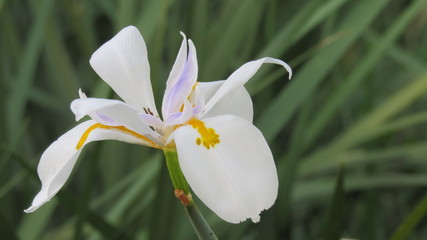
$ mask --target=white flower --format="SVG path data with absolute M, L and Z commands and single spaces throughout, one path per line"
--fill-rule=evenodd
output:
M 38 168 L 38 173 L 43 186 L 26 212 L 33 212 L 53 197 L 65 183 L 83 147 L 90 142 L 111 139 L 144 145 L 165 150 L 176 149 L 183 174 L 194 192 L 206 205 L 220 217 L 231 223 L 237 223 L 250 218 L 255 222 L 259 221 L 259 215 L 262 210 L 270 208 L 276 200 L 278 189 L 278 179 L 275 164 L 270 150 L 262 134 L 252 123 L 253 112 L 251 98 L 243 85 L 254 75 L 263 63 L 273 63 L 281 65 L 291 74 L 291 68 L 282 61 L 271 58 L 264 58 L 246 63 L 229 76 L 226 81 L 206 82 L 197 82 L 198 67 L 195 47 L 191 40 L 187 40 L 184 34 L 179 52 L 168 79 L 162 105 L 162 121 L 156 109 L 150 79 L 150 71 L 145 42 L 137 29 L 132 25 L 120 31 L 117 35 L 98 49 L 92 56 L 89 63 L 98 74 L 125 101 L 93 98 L 88 98 L 80 91 L 80 99 L 72 101 L 71 108 L 78 120 L 87 115 L 92 119 L 81 123 L 66 133 L 48 147 L 42 156 Z

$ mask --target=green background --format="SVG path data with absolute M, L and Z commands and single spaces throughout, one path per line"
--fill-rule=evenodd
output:
M 427 8 L 426 0 L 312 0 L 308 1 L 252 0 L 233 1 L 207 0 L 86 1 L 80 0 L 0 0 L 0 235 L 5 239 L 197 239 L 193 229 L 173 191 L 161 151 L 140 146 L 116 142 L 93 143 L 86 147 L 66 185 L 54 199 L 33 214 L 23 214 L 40 187 L 36 169 L 40 154 L 57 138 L 76 124 L 69 108 L 80 87 L 90 97 L 118 98 L 91 68 L 88 61 L 93 52 L 125 26 L 134 25 L 139 28 L 147 43 L 154 92 L 159 106 L 167 77 L 174 61 L 182 39 L 178 31 L 183 31 L 197 46 L 199 66 L 199 82 L 226 79 L 231 72 L 246 62 L 266 56 L 279 58 L 289 63 L 295 72 L 292 80 L 287 80 L 287 74 L 281 67 L 265 65 L 246 86 L 254 100 L 254 124 L 261 129 L 273 152 L 280 179 L 279 196 L 274 206 L 262 214 L 260 223 L 229 224 L 218 218 L 197 199 L 199 207 L 220 239 L 337 239 L 341 237 L 363 239 L 426 239 L 427 185 Z

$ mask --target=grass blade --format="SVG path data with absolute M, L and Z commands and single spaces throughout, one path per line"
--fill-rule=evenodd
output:
M 352 3 L 357 5 L 353 6 L 352 10 L 337 31 L 344 34 L 342 38 L 320 50 L 318 54 L 305 64 L 303 68 L 296 72 L 295 77 L 284 90 L 282 90 L 279 94 L 264 112 L 256 125 L 260 126 L 263 133 L 267 140 L 273 140 L 294 114 L 303 101 L 307 99 L 313 92 L 318 85 L 337 63 L 342 56 L 348 49 L 366 30 L 374 19 L 386 5 L 389 0 L 381 0 L 373 2 L 365 0 Z M 284 108 L 284 102 L 287 106 Z M 365 14 L 360 14 L 362 12 Z
M 332 201 L 330 207 L 329 213 L 326 221 L 322 239 L 335 240 L 340 240 L 343 225 L 344 199 L 344 168 L 345 167 L 341 166 L 337 179 L 334 192 Z
M 8 103 L 6 106 L 7 126 L 6 130 L 8 130 L 7 135 L 10 141 L 15 137 L 14 132 L 16 130 L 23 119 L 26 105 L 31 90 L 32 80 L 36 67 L 38 57 L 43 43 L 44 36 L 44 30 L 49 17 L 53 10 L 55 0 L 44 0 L 40 6 L 38 15 L 33 27 L 31 29 L 25 48 L 22 59 L 21 67 L 11 88 L 8 98 Z
M 409 239 L 410 234 L 411 234 L 414 229 L 419 223 L 427 214 L 427 195 L 425 195 L 415 207 L 407 216 L 399 226 L 392 236 L 390 240 L 402 240 Z

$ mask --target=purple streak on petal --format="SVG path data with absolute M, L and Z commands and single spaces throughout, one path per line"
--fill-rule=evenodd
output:
M 174 113 L 179 112 L 184 100 L 191 92 L 193 85 L 196 83 L 198 71 L 196 52 L 195 48 L 190 39 L 188 44 L 190 45 L 189 50 L 188 57 L 182 72 L 181 73 L 179 78 L 171 89 L 169 93 L 168 92 L 166 98 L 167 112 L 167 116 L 163 117 L 167 118 Z
M 186 122 L 193 117 L 193 109 L 191 105 L 188 100 L 184 99 L 184 107 L 182 112 L 178 112 L 174 113 L 168 117 L 169 118 L 165 120 L 164 126 L 169 126 L 182 124 Z
M 191 80 L 192 72 L 190 72 L 189 68 L 189 62 L 187 59 L 183 72 L 182 72 L 180 77 L 176 83 L 172 88 L 168 96 L 168 111 L 169 113 L 179 111 L 180 108 L 182 103 L 182 96 L 188 96 L 191 90 L 193 84 Z
M 91 114 L 93 119 L 94 120 L 105 125 L 112 126 L 119 126 L 120 124 L 112 119 L 106 115 L 98 112 L 95 112 L 95 114 Z
M 196 105 L 193 110 L 193 115 L 197 115 L 202 113 L 203 109 L 203 106 L 197 105 Z
M 168 117 L 167 122 L 170 123 L 168 122 L 173 122 L 177 119 L 180 118 L 183 113 L 181 112 L 177 112 L 173 114 Z
M 184 116 L 185 113 L 181 112 L 177 112 L 173 114 L 169 116 L 169 117 L 165 123 L 165 126 L 169 126 L 182 124 L 186 122 L 193 116 L 192 114 L 189 116 Z

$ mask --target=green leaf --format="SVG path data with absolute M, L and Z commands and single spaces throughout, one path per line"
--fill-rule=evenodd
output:
M 321 161 L 321 159 L 332 158 L 338 153 L 367 140 L 367 136 L 372 136 L 369 131 L 374 131 L 371 129 L 379 128 L 390 118 L 406 108 L 409 105 L 422 96 L 427 92 L 427 72 L 418 77 L 409 84 L 381 104 L 370 113 L 364 117 L 346 131 L 336 138 L 325 147 L 320 150 L 313 153 L 302 161 L 307 162 Z
M 345 166 L 341 165 L 337 179 L 332 201 L 330 207 L 329 213 L 324 227 L 323 238 L 321 239 L 330 240 L 339 240 L 341 236 L 343 228 L 344 216 L 345 197 L 344 190 L 344 178 L 345 173 L 344 167 Z
M 371 49 L 368 54 L 364 56 L 364 60 L 351 71 L 345 82 L 339 85 L 336 90 L 333 90 L 333 94 L 322 106 L 317 113 L 315 118 L 312 123 L 308 126 L 307 135 L 305 138 L 307 144 L 311 144 L 324 128 L 327 123 L 329 123 L 332 116 L 339 106 L 343 105 L 354 90 L 366 78 L 368 73 L 373 69 L 386 50 L 392 43 L 398 39 L 403 31 L 406 30 L 407 26 L 417 15 L 420 11 L 420 6 L 424 5 L 424 0 L 418 0 L 420 1 L 415 1 L 408 7 L 405 10 L 395 21 L 390 24 L 390 28 L 386 32 Z
M 399 226 L 393 234 L 390 239 L 393 240 L 403 240 L 408 239 L 415 228 L 420 222 L 427 214 L 427 193 L 406 217 Z
M 46 229 L 55 212 L 55 210 L 58 204 L 58 199 L 54 199 L 36 212 L 31 214 L 21 213 L 26 215 L 24 215 L 23 220 L 16 230 L 18 235 L 20 239 L 36 240 L 40 239 L 41 234 L 42 234 L 44 229 Z
M 44 31 L 46 24 L 51 13 L 53 12 L 54 0 L 44 0 L 38 9 L 37 18 L 27 39 L 23 54 L 21 66 L 14 82 L 10 89 L 8 97 L 8 104 L 6 105 L 7 127 L 9 141 L 15 137 L 14 132 L 22 122 L 24 115 L 26 105 L 31 91 L 32 81 L 36 68 L 37 61 L 43 42 L 45 36 Z
M 315 89 L 326 76 L 336 65 L 343 55 L 356 40 L 361 36 L 378 14 L 386 5 L 389 0 L 383 0 L 373 1 L 366 0 L 353 2 L 355 5 L 347 15 L 347 17 L 342 23 L 336 33 L 341 33 L 342 37 L 333 44 L 329 45 L 322 49 L 296 73 L 294 78 L 289 82 L 288 86 L 284 88 L 264 112 L 256 125 L 260 127 L 267 140 L 273 140 L 279 133 L 293 115 L 300 105 L 312 94 Z

